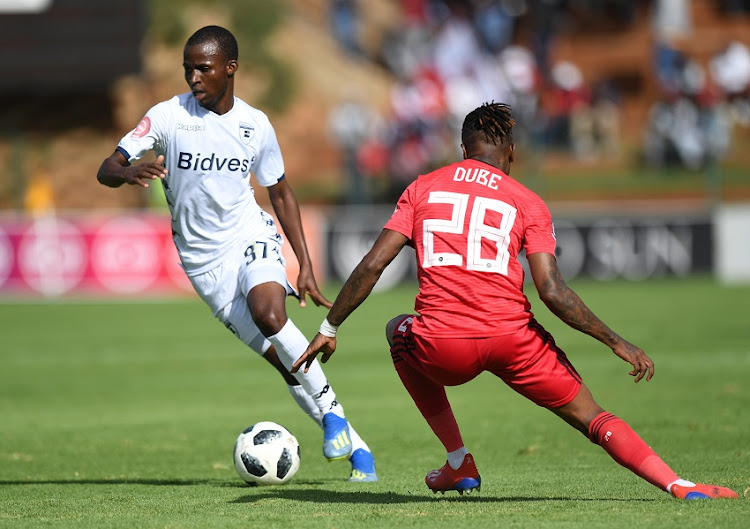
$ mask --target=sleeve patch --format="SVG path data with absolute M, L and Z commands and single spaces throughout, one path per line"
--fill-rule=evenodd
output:
M 151 128 L 151 121 L 148 116 L 144 116 L 137 126 L 131 134 L 131 138 L 141 138 L 148 134 Z

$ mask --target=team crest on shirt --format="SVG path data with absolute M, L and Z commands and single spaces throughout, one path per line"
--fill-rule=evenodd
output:
M 240 138 L 244 144 L 249 144 L 253 138 L 255 133 L 254 127 L 248 123 L 240 122 L 239 125 L 239 132 Z

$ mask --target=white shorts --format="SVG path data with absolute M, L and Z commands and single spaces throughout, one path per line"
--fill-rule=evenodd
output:
M 274 233 L 267 236 L 263 235 L 255 241 L 240 246 L 237 252 L 229 255 L 221 265 L 207 272 L 189 278 L 195 290 L 211 310 L 213 315 L 218 319 L 241 340 L 259 354 L 264 354 L 271 344 L 262 334 L 254 323 L 247 305 L 247 295 L 252 288 L 262 283 L 273 282 L 281 284 L 286 290 L 288 295 L 299 295 L 289 282 L 285 270 L 285 262 L 281 253 L 283 239 L 280 234 Z

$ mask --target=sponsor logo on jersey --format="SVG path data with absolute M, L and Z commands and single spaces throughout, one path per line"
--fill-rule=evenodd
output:
M 185 152 L 180 152 L 178 156 L 178 162 L 177 167 L 182 170 L 205 171 L 218 171 L 227 170 L 232 172 L 239 171 L 243 173 L 247 173 L 250 167 L 251 163 L 249 159 L 229 158 L 223 158 L 213 153 L 207 156 L 202 156 L 201 153 L 194 154 Z
M 180 130 L 192 132 L 200 132 L 205 130 L 205 125 L 199 124 L 188 124 L 180 123 L 177 125 L 177 129 Z
M 131 134 L 131 138 L 140 138 L 145 136 L 150 131 L 151 125 L 151 121 L 148 116 L 144 116 L 137 126 Z
M 254 136 L 255 132 L 254 127 L 250 124 L 243 122 L 239 122 L 239 132 L 240 138 L 244 144 L 249 144 L 252 140 Z

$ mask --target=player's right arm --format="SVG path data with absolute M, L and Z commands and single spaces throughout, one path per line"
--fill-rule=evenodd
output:
M 371 249 L 352 272 L 346 281 L 329 311 L 326 322 L 336 328 L 367 298 L 383 272 L 408 242 L 408 237 L 396 231 L 384 228 Z M 295 373 L 304 365 L 305 374 L 318 354 L 322 352 L 321 362 L 325 363 L 336 350 L 336 340 L 335 333 L 331 336 L 319 332 L 314 338 L 305 351 L 294 363 L 290 372 Z
M 568 325 L 595 338 L 612 349 L 617 356 L 630 363 L 634 368 L 628 373 L 635 378 L 635 382 L 639 381 L 645 376 L 648 382 L 654 374 L 654 364 L 642 349 L 626 341 L 611 329 L 588 308 L 580 298 L 565 282 L 559 269 L 554 255 L 546 252 L 539 252 L 527 256 L 530 267 L 532 277 L 540 298 L 553 313 Z
M 164 156 L 160 154 L 154 162 L 131 165 L 120 150 L 116 150 L 113 154 L 106 158 L 102 163 L 97 175 L 97 180 L 102 184 L 109 187 L 116 188 L 122 186 L 123 184 L 138 185 L 145 188 L 149 187 L 148 180 L 154 180 L 158 178 L 164 178 L 168 172 L 164 164 Z
M 166 146 L 169 141 L 167 131 L 174 129 L 174 108 L 179 106 L 179 95 L 170 100 L 162 102 L 151 108 L 134 129 L 121 139 L 116 150 L 103 161 L 97 175 L 97 181 L 106 186 L 116 188 L 124 184 L 141 186 L 145 188 L 149 187 L 148 180 L 163 179 L 168 172 L 164 164 L 165 158 Z M 154 162 L 130 165 L 149 151 L 154 151 L 158 156 Z

